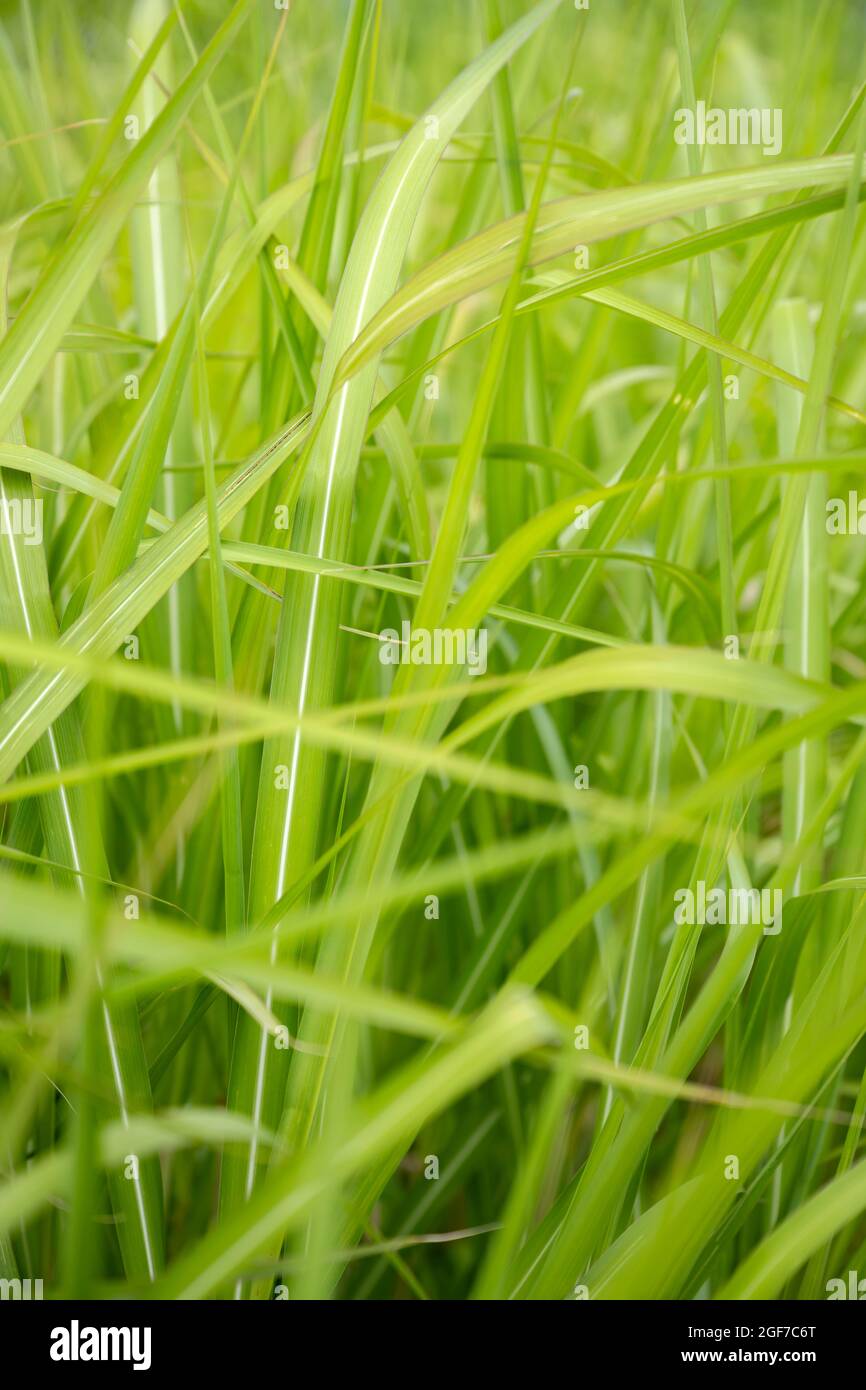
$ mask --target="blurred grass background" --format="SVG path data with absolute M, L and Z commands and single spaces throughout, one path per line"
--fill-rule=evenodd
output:
M 0 359 L 0 489 L 7 504 L 42 503 L 43 541 L 0 534 L 0 1009 L 0 1275 L 43 1279 L 49 1296 L 437 1298 L 815 1298 L 866 1260 L 864 855 L 864 537 L 827 534 L 826 501 L 857 490 L 865 463 L 864 10 L 853 0 L 703 3 L 494 0 L 191 3 L 4 0 L 0 8 L 0 263 L 5 311 Z M 403 623 L 488 630 L 488 674 L 380 663 L 377 634 Z M 747 145 L 680 148 L 673 113 L 693 100 L 783 112 L 781 156 Z M 782 932 L 675 922 L 675 892 L 698 885 L 783 890 Z

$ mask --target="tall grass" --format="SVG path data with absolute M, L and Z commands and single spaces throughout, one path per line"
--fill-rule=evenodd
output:
M 379 0 L 63 3 L 3 5 L 0 47 L 0 590 L 0 1276 L 41 1279 L 51 1297 L 813 1299 L 866 1263 L 866 957 L 864 543 L 855 520 L 866 458 L 864 17 L 860 5 L 474 0 L 419 6 Z M 782 113 L 782 152 L 763 154 L 760 138 L 680 146 L 677 113 L 705 106 Z M 438 661 L 434 638 L 469 638 Z

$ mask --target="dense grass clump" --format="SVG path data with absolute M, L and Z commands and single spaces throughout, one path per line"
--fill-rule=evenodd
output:
M 0 63 L 0 1277 L 41 1279 L 53 1298 L 822 1299 L 866 1264 L 866 847 L 866 225 L 866 15 L 859 1 L 659 0 L 294 0 L 2 0 Z

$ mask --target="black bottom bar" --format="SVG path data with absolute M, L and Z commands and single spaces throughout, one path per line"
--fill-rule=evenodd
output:
M 22 1371 L 31 1369 L 51 1379 L 109 1374 L 219 1373 L 222 1382 L 238 1372 L 259 1382 L 313 1360 L 317 1371 L 348 1363 L 356 1373 L 387 1358 L 396 1378 L 422 1362 L 425 1377 L 478 1367 L 486 1376 L 520 1346 L 526 1354 L 528 1337 L 543 1331 L 545 1361 L 558 1354 L 580 1374 L 599 1361 L 611 1372 L 634 1370 L 663 1374 L 677 1367 L 700 1376 L 707 1367 L 783 1370 L 806 1366 L 821 1373 L 861 1365 L 864 1324 L 861 1311 L 840 1302 L 648 1303 L 568 1302 L 540 1308 L 525 1304 L 475 1305 L 458 1313 L 455 1303 L 437 1314 L 435 1304 L 349 1304 L 116 1302 L 112 1303 L 0 1302 L 0 1332 L 7 1347 L 15 1346 Z M 404 1340 L 412 1336 L 412 1363 L 406 1362 Z

